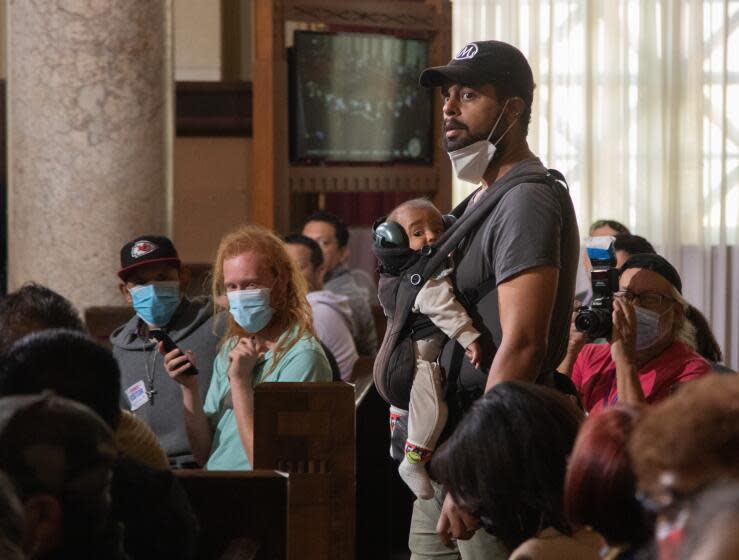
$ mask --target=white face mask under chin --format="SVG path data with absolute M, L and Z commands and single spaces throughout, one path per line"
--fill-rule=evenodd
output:
M 509 100 L 507 99 L 491 131 L 486 139 L 477 141 L 469 145 L 454 151 L 448 152 L 455 175 L 460 180 L 478 185 L 482 180 L 484 174 L 489 164 L 492 160 L 496 152 L 496 145 L 489 141 L 501 119 Z M 514 119 L 497 141 L 498 144 L 515 123 Z

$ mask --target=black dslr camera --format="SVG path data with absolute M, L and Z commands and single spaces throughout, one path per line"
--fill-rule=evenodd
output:
M 587 251 L 592 266 L 591 281 L 593 297 L 590 306 L 579 307 L 575 319 L 575 326 L 577 330 L 586 334 L 589 339 L 605 338 L 610 339 L 612 328 L 613 294 L 618 290 L 619 272 L 615 265 L 616 261 L 613 243 L 614 237 L 591 238 Z

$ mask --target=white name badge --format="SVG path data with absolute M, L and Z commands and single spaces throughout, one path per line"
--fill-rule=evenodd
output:
M 125 391 L 131 407 L 132 412 L 136 410 L 149 401 L 149 400 L 143 380 L 140 381 L 132 385 L 128 388 Z

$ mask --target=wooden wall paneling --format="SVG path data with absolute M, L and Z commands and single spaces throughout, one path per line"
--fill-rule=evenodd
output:
M 181 137 L 199 136 L 204 137 L 220 137 L 224 136 L 241 137 L 248 137 L 252 135 L 252 83 L 240 81 L 226 82 L 204 82 L 178 81 L 176 85 L 176 136 Z
M 289 164 L 288 76 L 285 29 L 285 21 L 292 21 L 325 24 L 346 28 L 410 31 L 430 38 L 430 63 L 436 66 L 449 61 L 451 37 L 451 5 L 448 0 L 381 2 L 358 0 L 350 2 L 335 0 L 255 0 L 255 25 L 256 41 L 253 86 L 254 109 L 253 113 L 254 147 L 253 216 L 256 222 L 282 233 L 297 222 L 290 217 L 291 193 L 380 192 L 434 193 L 434 202 L 446 212 L 451 206 L 451 180 L 448 156 L 437 147 L 431 166 L 407 164 L 338 166 L 330 165 L 304 166 Z M 434 138 L 437 144 L 440 140 L 441 100 L 435 96 L 433 119 Z
M 280 233 L 285 233 L 289 227 L 289 190 L 287 186 L 287 171 L 289 163 L 288 92 L 287 56 L 285 46 L 283 4 L 282 0 L 254 0 L 255 57 L 253 71 L 253 94 L 254 102 L 253 121 L 254 141 L 253 154 L 254 164 L 252 192 L 252 215 L 255 222 Z
M 441 128 L 443 104 L 440 95 L 433 95 L 434 107 L 433 113 L 434 123 L 434 145 L 436 149 L 434 160 L 434 169 L 438 182 L 436 191 L 432 201 L 443 213 L 451 210 L 452 198 L 452 175 L 451 164 L 448 156 L 441 147 Z M 429 57 L 430 66 L 446 65 L 451 57 L 451 15 L 452 11 L 451 4 L 448 0 L 425 0 L 426 4 L 433 7 L 439 16 L 438 29 L 431 41 Z
M 7 290 L 7 243 L 8 203 L 7 142 L 6 82 L 4 79 L 0 81 L 0 296 L 5 295 Z
M 292 192 L 406 192 L 423 193 L 434 192 L 438 189 L 439 183 L 435 167 L 426 165 L 397 165 L 315 166 L 304 166 L 292 165 L 289 172 L 289 184 Z
M 353 25 L 365 28 L 374 27 L 381 29 L 399 29 L 417 31 L 436 31 L 440 27 L 439 13 L 432 4 L 414 1 L 384 2 L 365 0 L 340 1 L 333 0 L 284 0 L 285 19 L 320 23 L 331 25 Z

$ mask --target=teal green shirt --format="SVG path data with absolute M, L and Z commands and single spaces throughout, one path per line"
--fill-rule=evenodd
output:
M 213 433 L 212 447 L 206 467 L 207 470 L 251 470 L 252 466 L 244 450 L 238 431 L 228 378 L 229 354 L 238 340 L 234 338 L 225 343 L 214 360 L 213 372 L 211 381 L 204 405 L 204 411 L 210 422 Z M 314 337 L 306 333 L 281 358 L 274 370 L 267 376 L 272 363 L 272 352 L 268 351 L 255 365 L 252 375 L 252 386 L 265 382 L 330 382 L 332 378 L 330 366 L 320 345 Z M 294 336 L 296 328 L 282 336 Z

